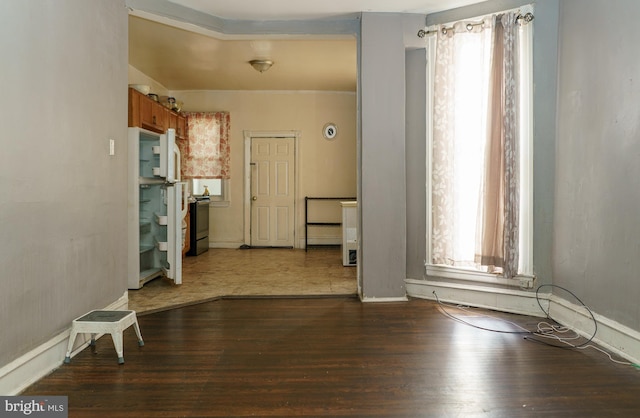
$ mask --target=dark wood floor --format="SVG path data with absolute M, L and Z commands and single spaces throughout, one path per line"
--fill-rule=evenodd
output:
M 279 299 L 254 298 L 215 301 L 138 317 L 145 343 L 139 348 L 132 328 L 125 331 L 125 365 L 119 365 L 109 336 L 99 339 L 93 352 L 89 347 L 47 377 L 28 389 L 24 395 L 68 395 L 70 417 L 360 416 L 427 417 L 585 417 L 640 416 L 640 372 L 633 367 L 615 364 L 596 350 L 563 350 L 524 340 L 522 335 L 488 332 L 446 318 L 432 301 L 412 300 L 407 303 L 363 304 L 353 298 Z M 506 330 L 518 330 L 512 324 L 474 312 L 455 312 L 478 325 Z M 519 316 L 508 318 L 534 330 L 539 319 Z

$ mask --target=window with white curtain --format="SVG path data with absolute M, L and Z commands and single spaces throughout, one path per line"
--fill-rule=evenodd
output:
M 427 276 L 442 277 L 532 287 L 532 124 L 532 28 L 532 8 L 521 9 L 430 28 L 429 50 L 429 127 L 428 214 Z

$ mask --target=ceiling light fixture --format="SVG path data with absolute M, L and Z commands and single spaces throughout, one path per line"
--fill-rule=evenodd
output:
M 261 73 L 265 72 L 266 71 L 273 65 L 273 61 L 269 60 L 252 60 L 248 62 L 251 64 L 250 65 L 257 71 Z

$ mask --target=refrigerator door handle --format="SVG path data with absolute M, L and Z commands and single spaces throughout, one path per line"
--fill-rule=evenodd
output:
M 173 157 L 169 160 L 173 163 L 173 180 L 169 179 L 169 181 L 178 182 L 181 180 L 181 154 L 178 145 L 174 143 L 173 148 L 171 155 Z
M 173 148 L 169 146 L 168 140 L 169 141 L 167 132 L 164 134 L 160 135 L 159 141 L 160 145 L 160 152 L 159 156 L 160 162 L 160 171 L 159 175 L 164 178 L 168 181 L 170 181 L 169 163 L 170 159 L 169 151 Z
M 182 218 L 181 214 L 183 194 L 182 193 L 184 183 L 176 183 L 172 186 L 167 188 L 168 197 L 168 202 L 167 213 L 168 217 L 167 234 L 168 247 L 167 256 L 169 267 L 166 272 L 167 278 L 172 279 L 176 285 L 182 283 Z
M 187 214 L 189 206 L 189 191 L 185 182 L 182 182 L 182 202 L 181 215 L 181 219 L 185 218 Z
M 165 134 L 161 135 L 160 141 L 160 164 L 161 162 L 160 172 L 161 176 L 165 178 L 168 183 L 174 183 L 180 180 L 180 152 L 178 147 L 175 142 L 175 130 L 171 127 Z

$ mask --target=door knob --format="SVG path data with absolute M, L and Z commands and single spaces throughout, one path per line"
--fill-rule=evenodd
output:
M 255 201 L 257 200 L 257 196 L 252 196 L 252 200 Z

